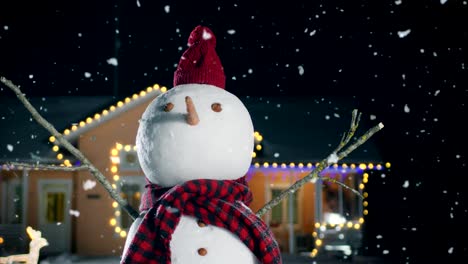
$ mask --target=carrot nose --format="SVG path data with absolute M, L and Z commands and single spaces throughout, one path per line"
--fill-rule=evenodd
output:
M 186 120 L 188 124 L 194 126 L 198 124 L 199 122 L 199 118 L 195 107 L 192 100 L 189 96 L 186 96 L 185 99 L 186 104 L 187 108 L 187 115 Z

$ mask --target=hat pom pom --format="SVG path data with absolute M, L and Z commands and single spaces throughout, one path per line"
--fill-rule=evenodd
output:
M 200 42 L 205 41 L 214 47 L 216 46 L 216 39 L 214 34 L 209 28 L 199 25 L 192 31 L 189 37 L 188 41 L 188 45 L 191 46 Z

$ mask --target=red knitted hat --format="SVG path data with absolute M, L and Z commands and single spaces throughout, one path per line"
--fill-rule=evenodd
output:
M 198 84 L 210 84 L 223 89 L 225 88 L 225 77 L 223 68 L 220 60 L 215 50 L 216 44 L 216 39 L 213 33 L 209 28 L 199 25 L 192 31 L 188 40 L 188 49 L 183 54 L 180 60 L 177 68 L 174 74 L 174 86 L 185 84 L 197 83 Z

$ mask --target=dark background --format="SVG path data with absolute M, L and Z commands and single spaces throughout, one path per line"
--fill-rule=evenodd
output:
M 385 249 L 390 253 L 383 255 L 400 263 L 422 263 L 441 259 L 445 263 L 460 263 L 468 260 L 467 226 L 468 222 L 466 150 L 467 142 L 464 126 L 468 120 L 466 113 L 468 68 L 468 1 L 335 1 L 291 1 L 278 3 L 247 1 L 85 1 L 5 1 L 0 4 L 0 74 L 20 85 L 27 96 L 36 97 L 79 95 L 113 95 L 118 100 L 156 83 L 171 88 L 173 74 L 191 30 L 199 24 L 211 27 L 217 38 L 217 51 L 225 69 L 227 80 L 226 89 L 237 96 L 312 97 L 328 96 L 351 97 L 358 101 L 362 112 L 376 116 L 386 127 L 373 138 L 378 145 L 384 160 L 392 163 L 391 173 L 386 177 L 370 181 L 367 187 L 371 196 L 366 226 L 365 254 L 382 255 Z M 0 87 L 0 98 L 16 100 L 10 90 Z M 108 58 L 117 58 L 118 66 L 107 64 Z M 408 35 L 400 37 L 399 32 L 408 31 Z M 410 186 L 402 187 L 407 180 Z

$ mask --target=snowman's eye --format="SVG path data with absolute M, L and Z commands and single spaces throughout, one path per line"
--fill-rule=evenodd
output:
M 166 112 L 170 112 L 174 107 L 174 104 L 169 102 L 170 103 L 168 103 L 165 105 L 163 110 Z
M 212 110 L 215 112 L 221 112 L 222 110 L 221 104 L 219 103 L 213 103 L 211 106 Z

